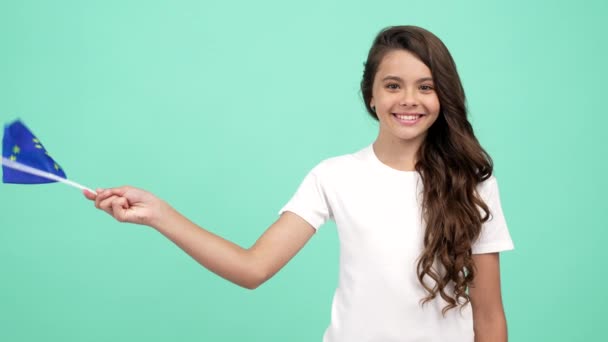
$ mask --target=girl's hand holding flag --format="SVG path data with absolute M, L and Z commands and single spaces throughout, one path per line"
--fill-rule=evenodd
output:
M 128 186 L 108 189 L 97 189 L 97 195 L 84 189 L 83 192 L 86 198 L 95 202 L 95 206 L 111 215 L 118 221 L 151 226 L 155 228 L 159 226 L 161 218 L 166 217 L 172 211 L 169 205 L 152 194 L 144 190 Z

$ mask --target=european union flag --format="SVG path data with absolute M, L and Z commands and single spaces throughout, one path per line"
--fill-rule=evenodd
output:
M 36 169 L 50 173 L 62 178 L 67 178 L 63 170 L 50 156 L 40 141 L 19 119 L 5 126 L 3 139 L 2 143 L 3 147 L 2 156 L 8 159 L 31 167 Z M 3 182 L 17 184 L 31 184 L 50 183 L 56 181 L 42 177 L 19 171 L 15 169 L 7 167 L 3 165 Z

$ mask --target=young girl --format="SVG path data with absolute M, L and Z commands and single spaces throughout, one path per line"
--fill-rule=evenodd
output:
M 255 289 L 279 271 L 304 245 L 324 222 L 332 218 L 337 224 L 340 242 L 340 272 L 331 312 L 331 322 L 323 337 L 326 342 L 389 341 L 507 341 L 507 330 L 501 297 L 498 252 L 514 249 L 502 211 L 491 159 L 478 142 L 467 119 L 464 92 L 452 57 L 442 42 L 431 33 L 417 26 L 388 27 L 379 33 L 370 50 L 363 74 L 361 89 L 367 110 L 379 123 L 379 133 L 374 143 L 354 153 L 324 160 L 310 171 L 291 200 L 280 211 L 280 216 L 251 248 L 245 249 L 197 226 L 164 202 L 148 192 L 131 187 L 98 189 L 98 196 L 85 191 L 85 196 L 119 221 L 148 225 L 163 234 L 209 270 L 243 287 Z

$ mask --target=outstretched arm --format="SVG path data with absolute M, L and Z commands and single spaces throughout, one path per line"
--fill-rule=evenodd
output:
M 472 255 L 477 272 L 473 283 L 469 289 L 469 295 L 471 300 L 473 315 L 475 338 L 475 342 L 507 342 L 507 326 L 502 301 L 500 281 L 499 254 L 497 253 Z
M 94 201 L 97 208 L 105 211 L 119 221 L 147 225 L 155 229 L 172 241 L 204 267 L 224 278 L 236 284 L 249 289 L 254 289 L 273 276 L 299 251 L 314 234 L 315 230 L 308 222 L 291 212 L 284 212 L 262 235 L 251 248 L 245 249 L 196 225 L 163 201 L 143 190 L 131 187 L 122 187 L 104 190 L 98 189 L 98 196 L 88 192 L 83 192 L 87 198 Z

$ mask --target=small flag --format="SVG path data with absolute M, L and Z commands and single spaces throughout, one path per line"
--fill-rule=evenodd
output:
M 23 184 L 36 184 L 56 182 L 60 182 L 85 190 L 96 193 L 90 189 L 72 181 L 68 180 L 65 173 L 58 163 L 53 160 L 40 141 L 19 119 L 9 124 L 5 125 L 2 143 L 2 163 L 3 175 L 2 179 L 4 183 Z
M 62 178 L 67 178 L 65 173 L 61 167 L 52 159 L 40 141 L 19 119 L 5 126 L 3 140 L 3 157 L 15 162 L 29 166 L 39 170 L 48 172 Z M 17 184 L 33 184 L 50 183 L 56 181 L 50 179 L 26 173 L 3 165 L 3 182 Z

